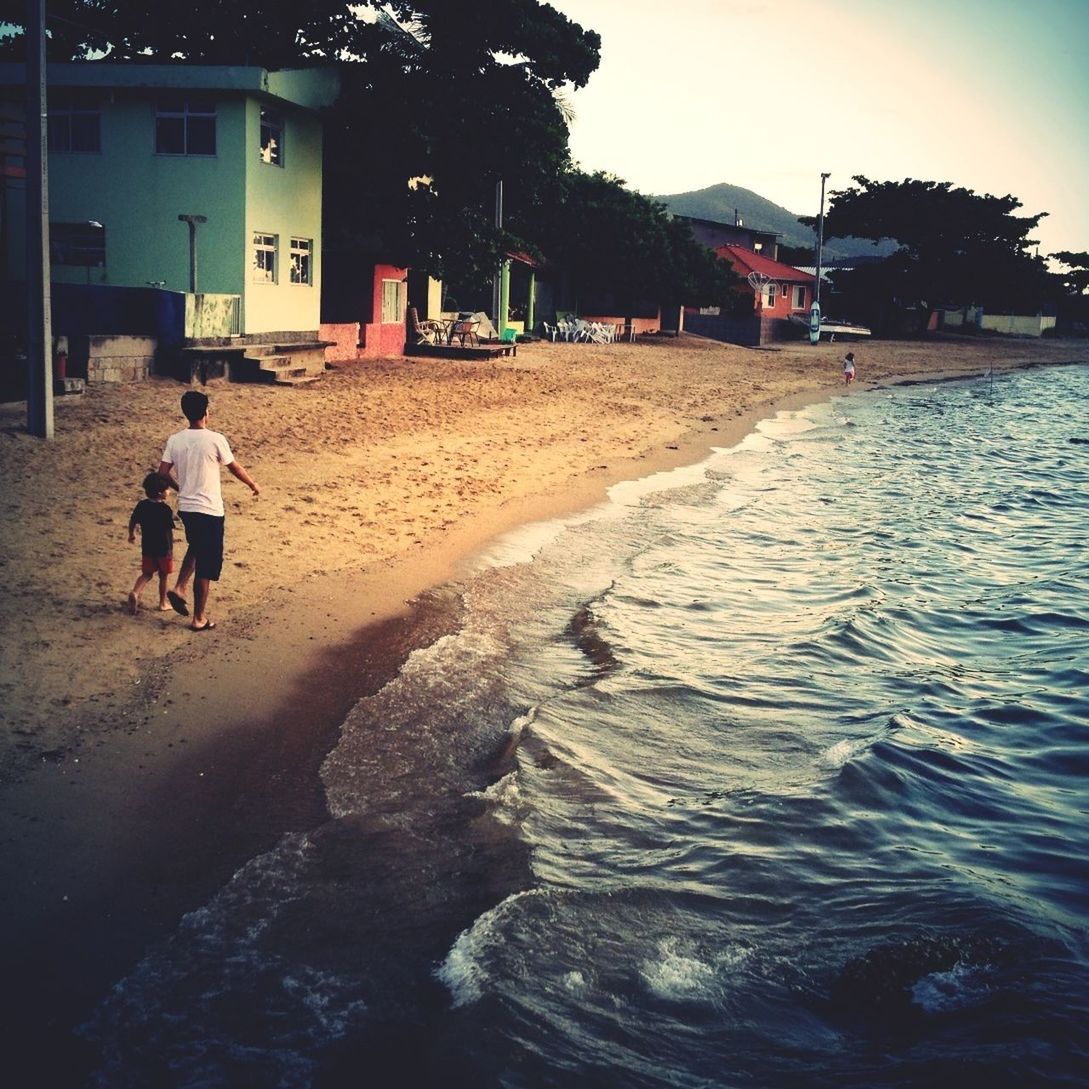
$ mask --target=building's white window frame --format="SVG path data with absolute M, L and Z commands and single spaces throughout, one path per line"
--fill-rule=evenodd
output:
M 252 234 L 252 263 L 251 280 L 256 283 L 273 284 L 277 283 L 279 261 L 278 260 L 279 238 L 275 233 L 254 230 Z
M 794 285 L 794 295 L 792 309 L 805 310 L 805 285 Z
M 62 102 L 48 105 L 48 149 L 50 153 L 101 154 L 101 116 L 99 104 L 87 105 Z
M 284 167 L 284 140 L 285 122 L 284 115 L 262 105 L 260 109 L 259 148 L 259 159 L 263 163 L 280 167 Z
M 398 279 L 382 279 L 381 311 L 381 324 L 396 324 L 404 321 L 405 309 L 405 285 L 403 281 Z
M 217 115 L 215 103 L 203 98 L 182 96 L 164 97 L 155 105 L 155 154 L 160 155 L 203 157 L 215 157 L 217 153 Z M 181 130 L 181 151 L 165 147 L 168 137 L 176 128 Z M 202 132 L 205 137 L 210 133 L 211 150 L 193 150 L 193 145 L 202 143 L 199 137 Z
M 290 240 L 290 272 L 289 276 L 291 284 L 313 286 L 313 267 L 314 247 L 312 239 L 292 236 Z
M 771 281 L 764 287 L 764 306 L 772 310 L 776 305 L 776 296 L 779 285 L 775 282 Z

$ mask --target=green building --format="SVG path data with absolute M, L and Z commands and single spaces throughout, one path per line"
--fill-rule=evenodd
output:
M 56 284 L 98 284 L 186 293 L 188 314 L 207 311 L 207 328 L 186 331 L 246 334 L 316 331 L 320 323 L 322 133 L 318 110 L 336 99 L 339 78 L 330 68 L 269 71 L 254 67 L 88 62 L 47 66 L 51 280 Z M 0 194 L 0 280 L 21 280 L 25 262 L 25 200 L 18 172 L 8 158 Z M 0 92 L 8 111 L 20 101 L 25 77 L 23 65 L 0 64 Z

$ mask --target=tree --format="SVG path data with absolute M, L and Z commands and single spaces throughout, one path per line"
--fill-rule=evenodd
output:
M 603 171 L 591 174 L 572 170 L 562 178 L 563 188 L 557 201 L 523 226 L 533 246 L 566 271 L 571 300 L 587 312 L 636 313 L 654 309 L 659 305 L 709 305 L 722 303 L 737 280 L 727 265 L 694 240 L 688 226 L 670 216 L 664 205 L 627 189 L 623 181 Z
M 835 277 L 836 286 L 874 323 L 884 326 L 894 312 L 915 309 L 923 323 L 933 306 L 976 303 L 997 310 L 1035 311 L 1054 294 L 1054 283 L 1041 259 L 1026 252 L 1037 243 L 1028 236 L 1046 213 L 1029 216 L 1013 215 L 1022 206 L 1014 196 L 981 196 L 948 183 L 922 181 L 878 182 L 856 175 L 854 187 L 832 193 L 824 227 L 826 237 L 856 236 L 877 241 L 890 238 L 900 242 L 900 249 L 885 260 Z
M 1071 271 L 1060 274 L 1065 289 L 1070 293 L 1077 296 L 1086 295 L 1089 291 L 1089 252 L 1081 252 L 1061 251 L 1050 255 L 1053 259 L 1068 267 Z
M 1060 251 L 1051 255 L 1052 259 L 1066 266 L 1070 271 L 1058 273 L 1057 278 L 1061 283 L 1064 292 L 1058 311 L 1060 328 L 1068 332 L 1084 335 L 1089 331 L 1089 252 Z

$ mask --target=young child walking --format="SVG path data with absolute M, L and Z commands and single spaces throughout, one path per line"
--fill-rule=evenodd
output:
M 172 510 L 166 501 L 166 494 L 171 486 L 170 480 L 157 472 L 151 472 L 144 478 L 143 485 L 146 497 L 137 503 L 130 518 L 128 529 L 128 541 L 135 543 L 135 531 L 139 526 L 141 539 L 141 573 L 128 597 L 128 609 L 133 616 L 138 612 L 140 593 L 156 573 L 159 581 L 159 611 L 169 611 L 171 607 L 167 595 L 167 577 L 173 570 L 173 540 L 174 518 Z
M 845 385 L 849 385 L 854 381 L 855 375 L 854 353 L 849 351 L 846 355 L 843 361 L 843 370 Z

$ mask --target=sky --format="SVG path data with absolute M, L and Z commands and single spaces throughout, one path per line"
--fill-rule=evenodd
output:
M 878 181 L 917 179 L 952 183 L 982 194 L 1013 195 L 1023 203 L 1019 214 L 1050 213 L 1033 233 L 1042 255 L 1061 250 L 1089 252 L 1089 0 L 547 0 L 575 22 L 602 35 L 601 63 L 586 87 L 567 93 L 575 115 L 571 128 L 571 153 L 584 170 L 608 170 L 644 194 L 670 195 L 726 182 L 752 190 L 798 214 L 818 213 L 822 171 L 830 174 L 826 189 L 848 188 L 856 174 Z

